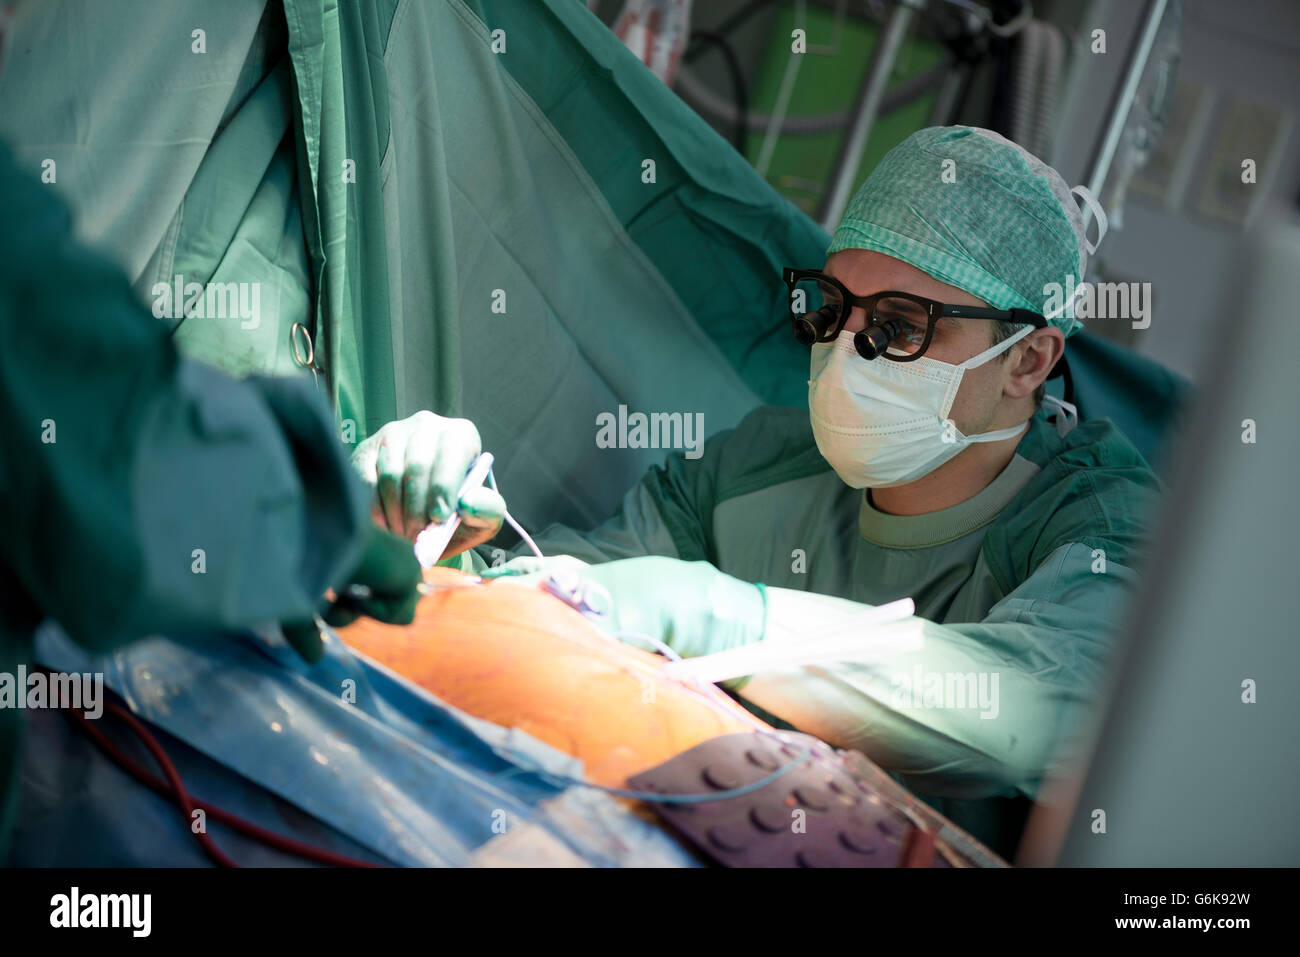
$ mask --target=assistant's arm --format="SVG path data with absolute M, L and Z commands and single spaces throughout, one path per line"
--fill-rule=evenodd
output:
M 164 328 L 134 299 L 126 279 L 115 267 L 72 240 L 67 212 L 49 186 L 17 167 L 0 143 L 0 197 L 7 226 L 0 234 L 0 429 L 6 440 L 0 463 L 0 570 L 8 610 L 30 620 L 53 615 L 81 643 L 102 648 L 154 631 L 215 630 L 263 621 L 308 618 L 321 597 L 357 560 L 365 515 L 364 493 L 350 472 L 325 406 L 304 381 L 253 380 L 241 383 L 179 357 Z
M 1095 573 L 1092 548 L 1080 542 L 1059 546 L 1021 585 L 997 603 L 981 623 L 943 625 L 917 619 L 923 627 L 922 647 L 914 651 L 893 652 L 881 660 L 810 665 L 754 676 L 740 691 L 744 698 L 801 729 L 839 746 L 860 750 L 885 768 L 904 774 L 908 785 L 920 793 L 969 799 L 1021 793 L 1034 798 L 1044 777 L 1056 763 L 1077 755 L 1100 695 L 1117 632 L 1136 585 L 1135 571 L 1111 561 L 1102 573 Z M 865 606 L 826 596 L 768 588 L 767 642 L 798 642 L 843 626 Z

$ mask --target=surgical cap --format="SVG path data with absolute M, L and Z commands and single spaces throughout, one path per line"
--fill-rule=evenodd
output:
M 1069 301 L 1061 308 L 1044 310 L 1051 298 L 1044 287 L 1049 283 L 1068 294 L 1084 277 L 1089 255 L 1095 248 L 1086 238 L 1083 216 L 1073 194 L 1077 193 L 1094 208 L 1104 232 L 1104 216 L 1082 186 L 1072 191 L 1059 174 L 1027 151 L 989 129 L 955 126 L 920 129 L 888 153 L 857 191 L 833 236 L 827 255 L 845 249 L 872 250 L 906 262 L 941 281 L 964 290 L 998 309 L 1022 308 L 1043 314 L 1068 336 L 1081 326 Z

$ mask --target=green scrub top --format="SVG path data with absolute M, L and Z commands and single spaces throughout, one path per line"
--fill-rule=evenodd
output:
M 705 561 L 738 579 L 830 597 L 807 608 L 808 637 L 846 611 L 844 599 L 872 606 L 911 596 L 924 623 L 924 647 L 882 662 L 823 664 L 753 678 L 740 693 L 755 709 L 837 745 L 861 750 L 948 816 L 1004 855 L 1013 852 L 1031 802 L 1051 769 L 1078 752 L 1136 582 L 1139 557 L 1162 487 L 1138 452 L 1108 420 L 1084 422 L 1062 437 L 1041 411 L 1032 419 L 1011 463 L 986 489 L 958 505 L 921 516 L 896 516 L 874 509 L 868 492 L 847 487 L 818 453 L 805 410 L 766 407 L 753 411 L 735 430 L 712 438 L 696 461 L 676 453 L 628 492 L 617 515 L 589 533 L 553 525 L 535 537 L 544 554 L 567 554 L 592 563 L 650 554 Z M 975 675 L 994 704 L 975 705 L 975 687 L 965 706 L 927 692 L 950 675 Z M 475 564 L 502 558 L 485 545 Z
M 6 443 L 0 467 L 0 675 L 9 676 L 10 693 L 20 664 L 31 664 L 35 628 L 45 617 L 56 619 L 74 641 L 101 651 L 154 632 L 216 633 L 262 623 L 309 618 L 325 589 L 338 585 L 358 557 L 367 512 L 365 491 L 351 472 L 323 401 L 304 380 L 234 379 L 180 358 L 164 326 L 139 305 L 120 269 L 72 240 L 69 213 L 51 188 L 17 165 L 7 147 L 0 143 L 0 202 L 7 227 L 0 232 L 0 428 Z M 0 859 L 12 807 L 22 711 L 6 698 L 0 707 Z

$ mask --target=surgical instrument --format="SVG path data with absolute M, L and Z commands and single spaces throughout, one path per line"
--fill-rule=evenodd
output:
M 491 469 L 494 459 L 493 454 L 484 452 L 473 461 L 465 479 L 457 493 L 457 500 L 453 505 L 453 514 L 441 524 L 431 523 L 415 540 L 415 552 L 422 568 L 428 568 L 437 563 L 460 524 L 459 503 L 462 497 L 472 490 L 482 486 Z

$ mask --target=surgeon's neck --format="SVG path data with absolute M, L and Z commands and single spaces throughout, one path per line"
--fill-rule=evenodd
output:
M 1024 434 L 1023 430 L 1019 435 L 996 442 L 973 444 L 935 471 L 913 482 L 895 487 L 869 489 L 870 502 L 879 511 L 895 515 L 920 515 L 948 508 L 970 499 L 989 486 L 1010 463 Z

